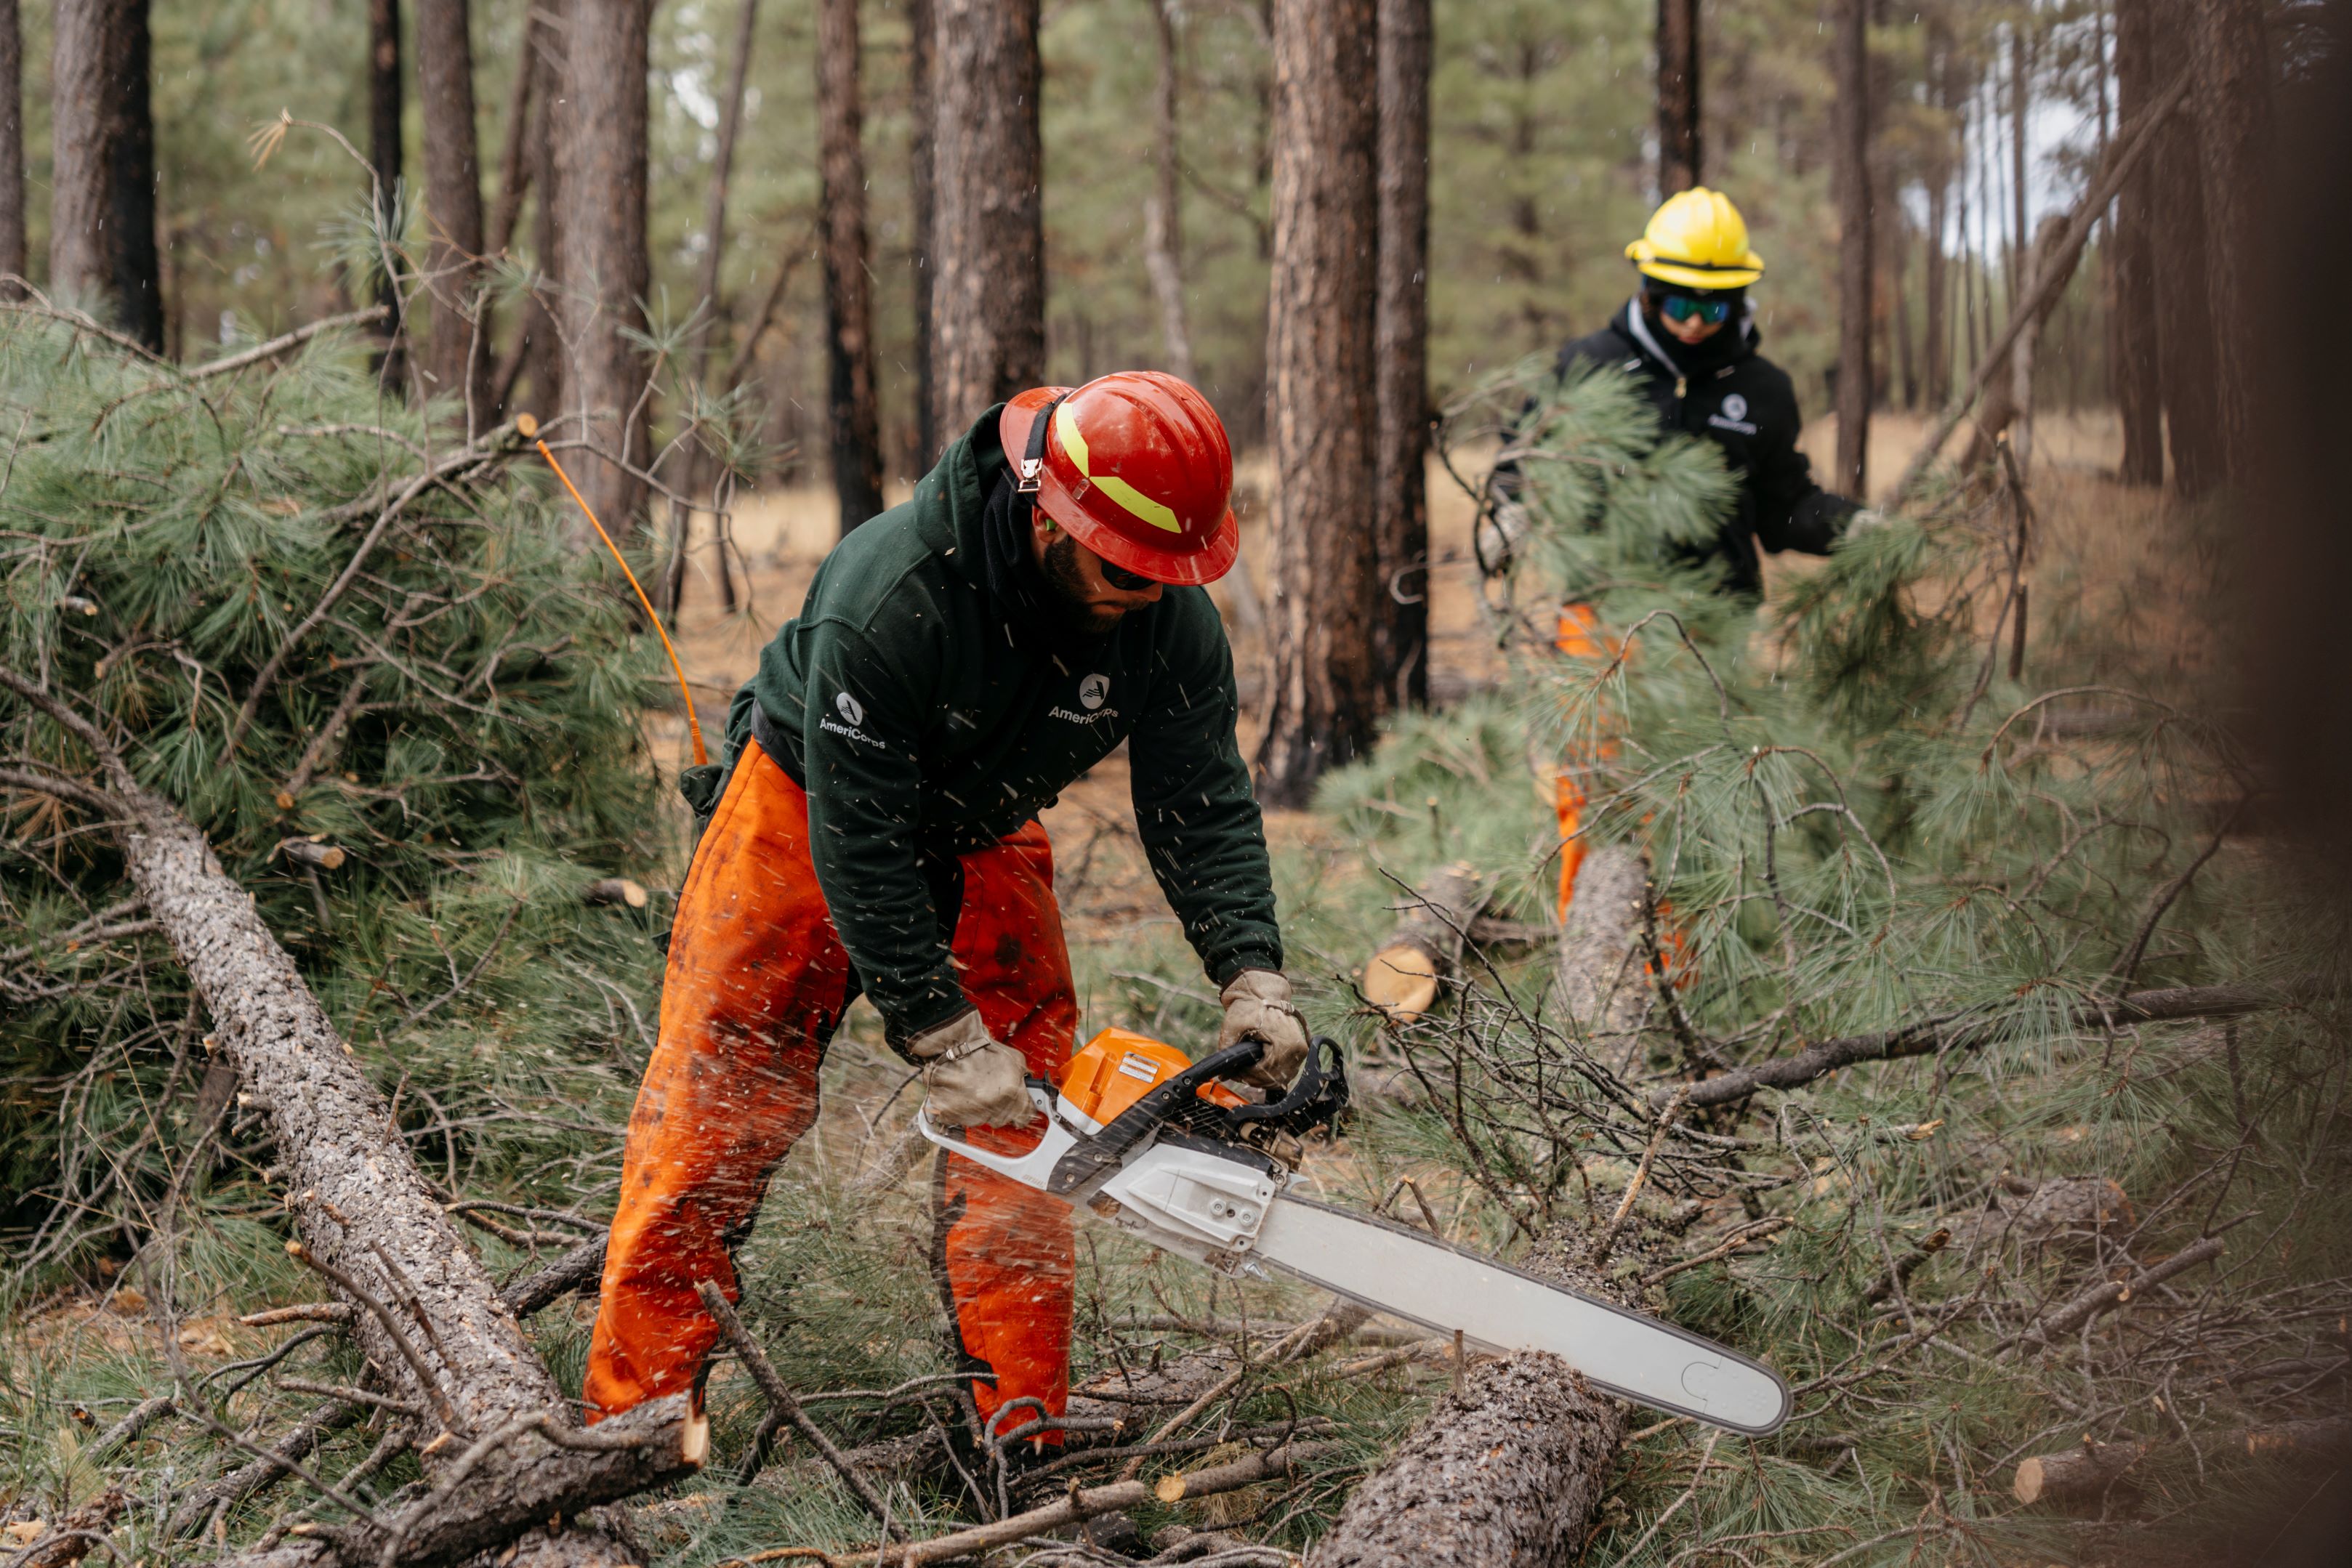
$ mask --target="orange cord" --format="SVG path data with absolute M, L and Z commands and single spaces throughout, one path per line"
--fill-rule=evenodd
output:
M 543 440 L 535 440 L 536 448 L 583 511 L 623 571 L 654 626 L 671 664 L 685 703 L 695 764 L 707 764 L 708 758 L 691 695 L 678 655 L 643 588 L 589 505 Z M 535 435 L 538 423 L 528 414 L 518 416 L 516 428 L 528 438 Z

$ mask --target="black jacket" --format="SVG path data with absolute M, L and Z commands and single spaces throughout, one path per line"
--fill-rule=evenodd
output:
M 1825 555 L 1859 504 L 1822 489 L 1797 444 L 1802 423 L 1793 385 L 1786 372 L 1757 352 L 1760 333 L 1746 319 L 1694 348 L 1679 344 L 1642 318 L 1637 298 L 1621 308 L 1604 329 L 1564 345 L 1557 370 L 1564 375 L 1580 361 L 1618 366 L 1637 379 L 1657 411 L 1663 431 L 1701 434 L 1717 443 L 1741 483 L 1738 503 L 1711 549 L 1695 552 L 1695 559 L 1718 561 L 1726 589 L 1751 594 L 1761 591 L 1758 549 Z M 1516 475 L 1496 476 L 1505 495 L 1516 490 Z

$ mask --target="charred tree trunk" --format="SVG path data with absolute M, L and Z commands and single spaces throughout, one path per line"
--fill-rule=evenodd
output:
M 2266 192 L 2271 153 L 2270 69 L 2260 0 L 2193 0 L 2194 99 L 2205 202 L 2208 282 L 2217 348 L 2218 408 L 2223 474 L 2235 484 L 2256 477 L 2256 414 L 2260 379 L 2271 349 L 2262 341 L 2261 298 L 2265 286 L 2260 247 L 2269 222 Z
M 383 387 L 404 391 L 410 371 L 406 325 L 394 260 L 401 239 L 401 199 L 404 176 L 404 78 L 402 70 L 399 0 L 369 0 L 369 160 L 373 179 L 376 222 L 382 241 L 373 260 L 375 299 L 387 311 L 381 328 L 384 348 L 378 361 L 378 373 Z
M 867 240 L 860 95 L 857 0 L 818 0 L 816 62 L 820 138 L 822 251 L 825 286 L 829 375 L 828 427 L 831 464 L 843 535 L 883 510 L 882 473 Z
M 2156 231 L 2168 236 L 2164 266 L 2153 269 L 2160 331 L 2158 347 L 2163 412 L 2175 490 L 2188 498 L 2204 495 L 2223 480 L 2226 459 L 2221 435 L 2217 321 L 2209 287 L 2209 224 L 2195 115 L 2173 114 L 2158 131 L 2147 173 L 2155 196 Z M 2154 82 L 2168 83 L 2189 67 L 2193 0 L 2150 0 L 2159 13 L 2149 35 Z
M 1179 47 L 1175 26 L 1174 0 L 1148 0 L 1153 16 L 1158 69 L 1155 86 L 1155 181 L 1145 212 L 1144 250 L 1146 266 L 1160 309 L 1165 362 L 1169 371 L 1190 384 L 1196 381 L 1184 300 L 1181 246 L 1179 123 Z
M 1539 1568 L 1575 1560 L 1611 1479 L 1626 1427 L 1622 1408 L 1551 1354 L 1522 1353 L 1486 1363 L 1471 1373 L 1357 1490 L 1309 1558 L 1310 1568 Z M 1638 951 L 1646 893 L 1646 869 L 1634 852 L 1612 845 L 1591 852 L 1580 867 L 1560 950 L 1561 998 L 1578 1027 L 1597 1040 L 1632 1038 L 1647 1010 L 1648 982 Z M 1626 1302 L 1624 1291 L 1589 1265 L 1579 1228 L 1561 1224 L 1519 1265 L 1542 1278 L 1602 1299 Z
M 1377 13 L 1374 0 L 1276 0 L 1273 35 L 1277 89 L 1273 207 L 1275 241 L 1269 313 L 1269 412 L 1274 446 L 1272 664 L 1267 718 L 1258 754 L 1262 797 L 1276 804 L 1305 806 L 1319 776 L 1369 749 L 1381 704 L 1373 625 L 1377 614 L 1374 538 L 1363 521 L 1373 514 L 1375 391 Z
M 990 404 L 1043 382 L 1045 359 L 1042 152 L 1039 116 L 1038 0 L 933 0 L 936 26 L 933 63 L 934 230 L 933 359 L 935 431 L 943 436 L 959 432 Z
M 2161 167 L 2148 166 L 2136 172 L 2122 187 L 2109 235 L 2114 251 L 2114 382 L 2124 441 L 2119 476 L 2126 485 L 2158 486 L 2164 480 L 2163 391 L 2159 374 L 2161 336 L 2166 329 L 2158 306 L 2155 260 L 2159 183 L 2168 176 Z M 2117 7 L 2115 52 L 2119 120 L 2127 124 L 2142 112 L 2159 88 L 2154 63 L 2156 16 L 2150 5 L 2126 4 Z
M 1832 157 L 1839 218 L 1839 350 L 1835 404 L 1838 430 L 1833 484 L 1837 489 L 1857 499 L 1867 499 L 1867 435 L 1873 385 L 1871 357 L 1873 244 L 1869 161 L 1870 126 L 1866 0 L 1839 0 L 1833 44 L 1836 99 Z
M 913 322 L 912 366 L 916 393 L 912 429 L 915 452 L 908 469 L 918 475 L 927 472 L 939 454 L 932 304 L 934 272 L 934 136 L 935 96 L 933 85 L 936 31 L 932 0 L 908 0 L 909 120 L 908 148 Z
M 164 346 L 160 262 L 156 235 L 154 145 L 151 102 L 151 52 L 147 0 L 58 0 L 54 14 L 52 78 L 54 184 L 51 207 L 50 281 L 52 288 L 93 303 L 101 317 L 158 353 Z
M 416 0 L 417 65 L 423 120 L 426 219 L 426 289 L 434 303 L 425 368 L 427 396 L 458 398 L 468 434 L 482 427 L 488 414 L 491 325 L 481 272 L 486 246 L 478 152 L 468 0 Z
M 1701 22 L 1699 0 L 1658 0 L 1655 43 L 1656 59 L 1660 200 L 1700 183 L 1703 176 L 1701 101 Z
M 0 274 L 25 278 L 28 268 L 26 211 L 26 155 L 22 108 L 23 86 L 22 35 L 17 0 L 0 0 Z M 18 297 L 13 286 L 0 286 L 0 299 Z
M 1374 351 L 1376 371 L 1374 649 L 1379 695 L 1386 709 L 1425 706 L 1428 701 L 1428 522 L 1426 458 L 1431 416 L 1427 384 L 1430 85 L 1433 37 L 1431 0 L 1378 0 L 1378 265 Z
M 635 534 L 646 490 L 636 473 L 647 462 L 647 368 L 643 352 L 629 338 L 646 327 L 641 302 L 648 291 L 647 205 L 649 8 L 645 0 L 568 0 L 563 92 L 559 95 L 555 152 L 562 191 L 561 311 L 566 356 L 566 439 L 587 439 L 596 450 L 582 455 L 575 468 L 584 497 L 615 538 Z

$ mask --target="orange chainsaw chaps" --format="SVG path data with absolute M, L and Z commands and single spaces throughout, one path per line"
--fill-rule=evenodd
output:
M 731 1253 L 747 1235 L 774 1168 L 815 1119 L 823 1051 L 846 1008 L 853 977 L 809 859 L 806 795 L 756 744 L 746 745 L 681 890 L 665 983 L 658 1041 L 632 1114 L 583 1393 L 590 1420 L 676 1391 L 696 1390 L 717 1333 L 695 1290 L 707 1278 L 740 1300 Z M 1004 1399 L 1034 1396 L 1058 1415 L 1066 1399 L 1074 1262 L 1066 1207 L 960 1158 L 947 1157 L 939 1187 L 934 1256 L 960 1354 L 983 1418 Z M 996 1038 L 1022 1051 L 1031 1074 L 1052 1079 L 1069 1055 L 1077 1014 L 1044 829 L 1033 821 L 1007 839 L 961 857 L 962 901 L 951 950 L 964 988 Z M 1025 1148 L 1034 1134 L 992 1128 L 971 1134 L 989 1148 Z
M 1563 925 L 1573 902 L 1575 883 L 1586 854 L 1583 814 L 1589 800 L 1580 778 L 1575 769 L 1563 766 L 1554 777 L 1554 801 L 1560 842 L 1560 867 L 1556 896 L 1555 918 Z M 1624 656 L 1624 645 L 1603 633 L 1592 605 L 1578 601 L 1564 601 L 1556 626 L 1555 649 L 1567 657 L 1599 661 Z M 1676 988 L 1686 988 L 1695 977 L 1685 933 L 1672 919 L 1672 904 L 1662 898 L 1656 905 L 1660 956 Z M 1617 755 L 1615 742 L 1603 738 L 1597 747 L 1598 759 L 1606 760 Z

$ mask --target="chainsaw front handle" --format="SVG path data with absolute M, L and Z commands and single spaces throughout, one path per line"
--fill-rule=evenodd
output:
M 916 1111 L 916 1126 L 926 1140 L 1025 1186 L 1045 1190 L 1056 1164 L 1077 1143 L 1082 1135 L 1061 1118 L 1056 1110 L 1056 1097 L 1047 1081 L 1030 1077 L 1024 1085 L 1031 1101 L 1046 1118 L 1046 1131 L 1036 1145 L 1024 1154 L 1006 1155 L 986 1150 L 932 1123 L 926 1106 Z

